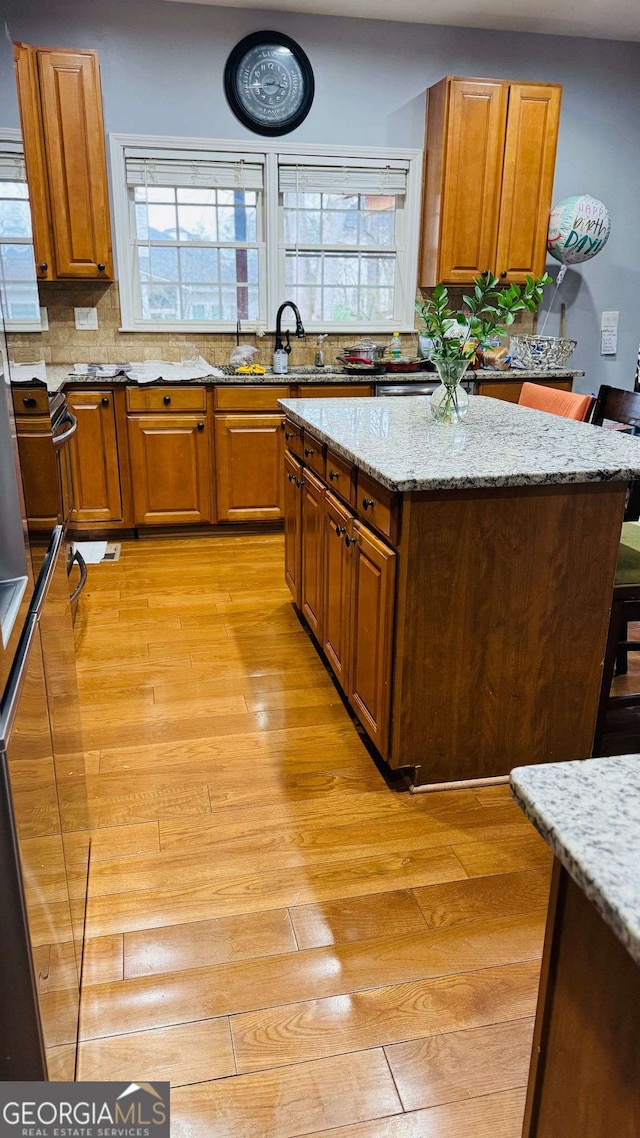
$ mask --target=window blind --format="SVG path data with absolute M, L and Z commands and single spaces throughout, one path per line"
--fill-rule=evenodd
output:
M 245 161 L 241 156 L 236 160 L 214 160 L 188 156 L 169 158 L 162 156 L 125 154 L 126 178 L 128 186 L 139 186 L 148 185 L 180 187 L 200 186 L 209 188 L 261 190 L 263 186 L 263 164 L 255 161 L 256 155 L 251 155 L 251 161 Z
M 0 181 L 5 182 L 26 182 L 26 170 L 24 157 L 20 151 L 4 150 L 0 150 Z
M 348 193 L 393 196 L 405 195 L 407 190 L 407 166 L 394 165 L 364 166 L 347 165 L 339 166 L 298 164 L 293 161 L 281 160 L 279 167 L 279 188 L 281 192 L 312 192 L 344 195 Z

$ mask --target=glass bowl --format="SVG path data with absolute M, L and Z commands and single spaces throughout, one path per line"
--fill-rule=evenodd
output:
M 558 337 L 529 334 L 517 334 L 510 337 L 510 347 L 511 355 L 519 360 L 526 368 L 548 370 L 565 367 L 577 345 L 577 340 Z

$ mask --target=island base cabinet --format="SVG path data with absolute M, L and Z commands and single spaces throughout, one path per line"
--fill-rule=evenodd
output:
M 279 520 L 283 517 L 282 498 L 282 465 L 283 445 L 282 416 L 278 414 L 215 414 L 216 482 L 217 512 L 218 521 L 245 522 Z
M 523 1132 L 523 1138 L 640 1138 L 640 968 L 560 862 L 555 861 Z
M 325 490 L 319 479 L 305 467 L 302 479 L 302 522 L 301 545 L 301 610 L 317 640 L 322 642 L 322 629 L 324 577 L 323 536 L 324 532 L 323 509 Z
M 351 600 L 352 605 L 349 701 L 370 738 L 384 759 L 389 757 L 390 706 L 395 595 L 396 554 L 361 523 L 356 521 L 353 525 L 353 560 Z
M 324 516 L 324 615 L 323 648 L 332 669 L 343 690 L 348 694 L 351 602 L 353 563 L 353 547 L 351 543 L 353 516 L 328 490 L 325 495 Z
M 128 426 L 134 521 L 135 525 L 203 524 L 211 521 L 211 468 L 208 433 L 205 420 L 199 415 L 172 414 L 157 414 L 128 415 Z
M 78 421 L 77 430 L 71 440 L 71 457 L 75 499 L 75 507 L 72 514 L 72 523 L 85 523 L 99 526 L 122 521 L 123 516 L 114 397 L 111 390 L 72 390 L 67 392 L 68 407 Z
M 296 606 L 301 609 L 301 517 L 302 501 L 301 496 L 303 465 L 288 450 L 285 454 L 284 509 L 285 516 L 284 527 L 285 566 L 285 580 Z

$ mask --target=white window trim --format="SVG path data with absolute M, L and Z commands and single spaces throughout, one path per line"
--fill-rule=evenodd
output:
M 414 301 L 417 284 L 417 268 L 420 227 L 422 149 L 331 146 L 293 144 L 285 139 L 246 141 L 110 133 L 109 142 L 115 249 L 120 291 L 121 332 L 151 332 L 214 333 L 236 332 L 236 322 L 150 322 L 135 319 L 133 256 L 129 217 L 129 197 L 126 184 L 125 149 L 132 148 L 227 153 L 231 155 L 253 153 L 265 156 L 264 187 L 264 237 L 266 248 L 266 297 L 262 299 L 264 314 L 258 322 L 243 321 L 244 330 L 260 330 L 260 325 L 274 329 L 277 308 L 284 295 L 284 265 L 280 250 L 279 225 L 278 154 L 297 155 L 323 163 L 337 160 L 344 163 L 389 162 L 400 161 L 408 163 L 407 187 L 397 248 L 406 291 L 403 312 L 398 311 L 395 325 L 347 324 L 328 323 L 308 325 L 310 332 L 358 333 L 363 332 L 414 331 Z
M 7 332 L 19 332 L 40 333 L 43 331 L 42 322 L 42 318 L 38 321 L 11 320 L 7 316 L 3 314 L 4 327 Z M 0 150 L 3 144 L 9 144 L 9 146 L 14 147 L 23 154 L 23 141 L 20 129 L 14 128 L 0 128 Z M 33 241 L 27 242 L 24 238 L 17 243 L 24 243 L 33 245 Z

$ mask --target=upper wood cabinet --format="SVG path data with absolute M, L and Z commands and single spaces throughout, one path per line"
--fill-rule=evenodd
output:
M 92 51 L 43 49 L 24 44 L 14 44 L 14 57 L 27 177 L 29 183 L 37 277 L 41 280 L 87 279 L 111 279 L 113 274 L 100 78 L 97 54 Z
M 507 282 L 523 282 L 528 274 L 537 276 L 544 272 L 548 221 L 552 196 L 561 96 L 561 86 L 488 79 L 447 78 L 429 90 L 425 150 L 426 161 L 419 282 L 422 287 L 434 286 L 439 280 L 464 286 L 487 268 Z

